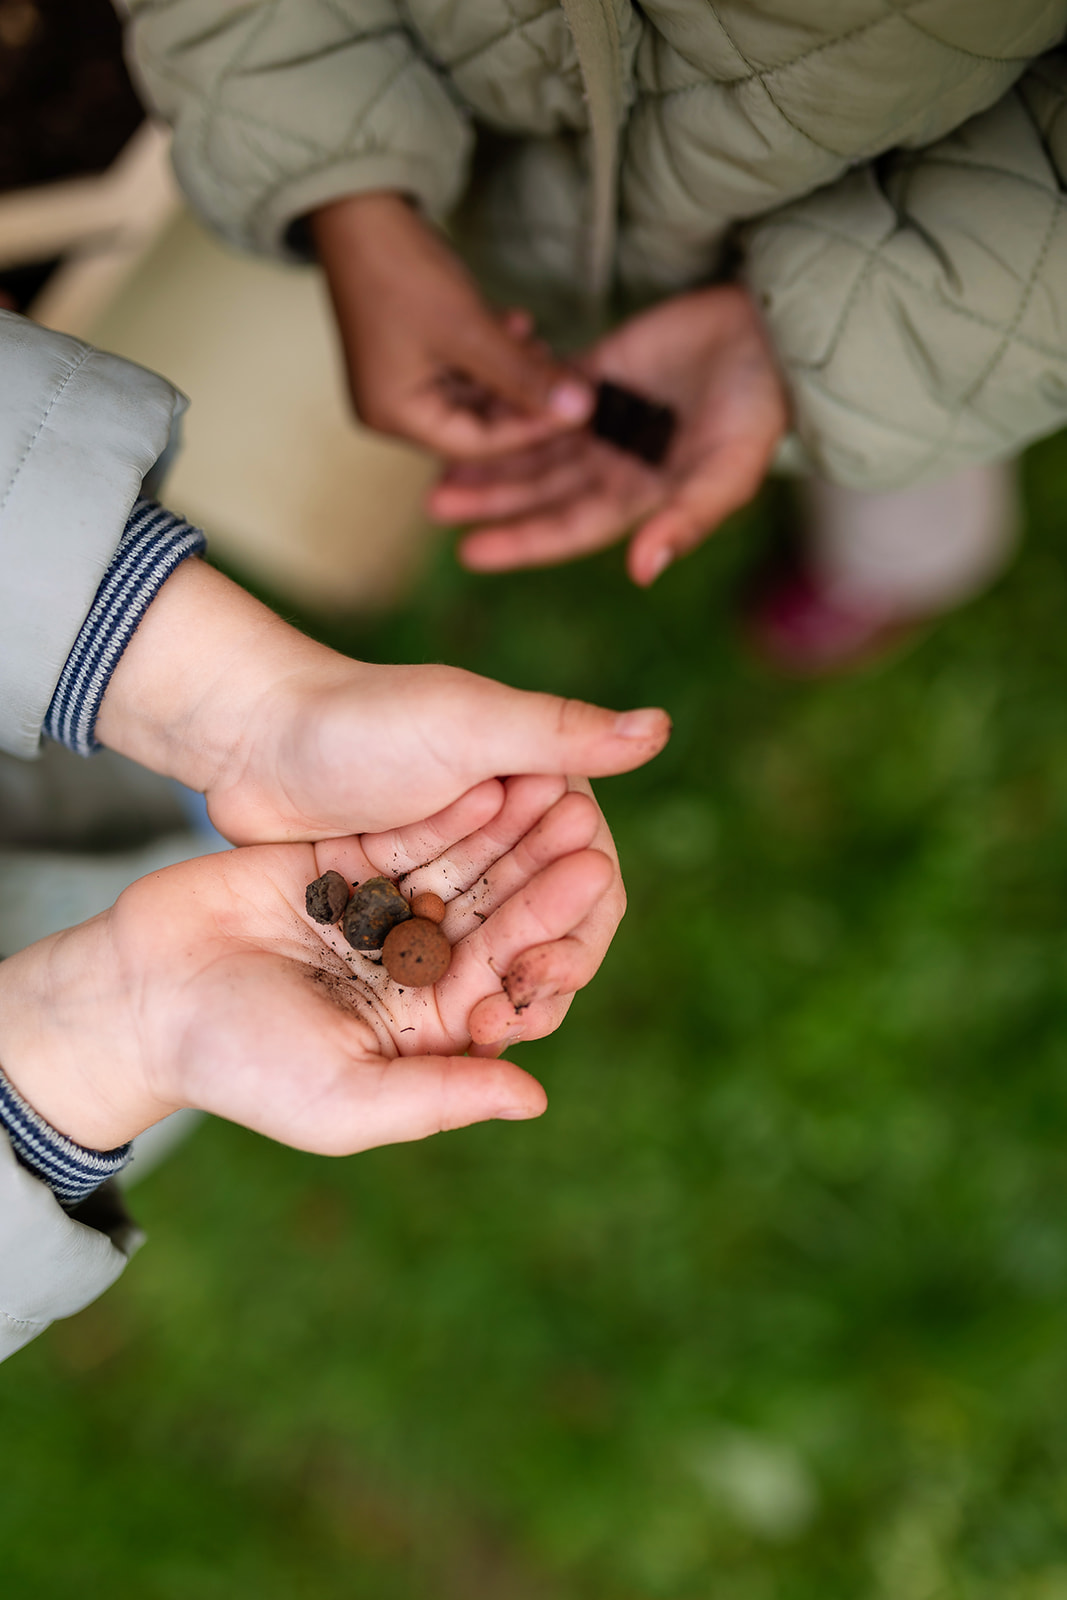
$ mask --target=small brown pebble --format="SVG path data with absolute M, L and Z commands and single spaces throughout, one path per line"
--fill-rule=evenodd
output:
M 377 950 L 383 947 L 387 935 L 393 927 L 411 917 L 411 909 L 405 898 L 390 880 L 379 877 L 368 880 L 356 888 L 345 911 L 342 926 L 344 937 L 352 948 L 360 951 Z
M 383 962 L 391 978 L 398 984 L 409 987 L 432 985 L 444 977 L 448 970 L 451 958 L 451 947 L 447 938 L 436 924 L 421 917 L 413 917 L 408 921 L 393 928 L 383 945 Z
M 440 924 L 443 920 L 445 913 L 445 903 L 439 895 L 431 891 L 425 891 L 414 896 L 411 902 L 411 912 L 414 917 L 422 918 L 436 924 Z
M 306 889 L 306 910 L 308 915 L 320 923 L 333 924 L 339 921 L 348 902 L 349 894 L 349 885 L 340 873 L 331 869 L 308 885 Z

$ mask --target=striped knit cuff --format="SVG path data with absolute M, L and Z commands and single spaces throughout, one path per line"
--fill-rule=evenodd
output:
M 85 757 L 99 748 L 94 732 L 97 715 L 112 674 L 135 629 L 163 583 L 186 557 L 202 552 L 206 543 L 203 533 L 149 500 L 139 500 L 135 505 L 118 548 L 63 669 L 44 722 L 43 733 Z
M 130 1143 L 111 1151 L 101 1152 L 85 1149 L 58 1132 L 25 1102 L 0 1069 L 0 1125 L 7 1134 L 17 1160 L 51 1189 L 64 1207 L 73 1208 L 129 1163 L 133 1149 Z

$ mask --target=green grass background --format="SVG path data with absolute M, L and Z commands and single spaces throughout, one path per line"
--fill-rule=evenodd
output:
M 510 681 L 624 705 L 665 703 L 677 726 L 670 749 L 647 770 L 598 786 L 621 851 L 632 907 L 602 970 L 558 1036 L 515 1053 L 549 1088 L 550 1113 L 535 1125 L 493 1125 L 338 1162 L 293 1153 L 223 1123 L 209 1123 L 134 1195 L 151 1242 L 111 1294 L 0 1368 L 2 1592 L 16 1600 L 137 1595 L 143 1600 L 1034 1600 L 1067 1597 L 1067 444 L 1061 437 L 1026 461 L 1027 544 L 1009 578 L 890 667 L 808 688 L 775 681 L 743 657 L 730 616 L 739 579 L 786 510 L 777 490 L 645 595 L 626 584 L 618 551 L 568 569 L 487 580 L 462 575 L 444 546 L 408 604 L 387 620 L 322 630 L 333 644 L 384 660 L 446 659 Z

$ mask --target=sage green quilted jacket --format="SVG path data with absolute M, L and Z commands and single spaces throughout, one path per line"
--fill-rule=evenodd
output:
M 134 64 L 151 99 L 176 128 L 175 165 L 192 202 L 212 225 L 241 247 L 284 254 L 290 224 L 317 204 L 346 193 L 383 187 L 408 192 L 470 242 L 489 285 L 539 304 L 583 294 L 633 305 L 730 270 L 742 273 L 762 306 L 793 396 L 796 430 L 812 465 L 839 481 L 870 489 L 933 478 L 971 461 L 1006 456 L 1067 420 L 1067 0 L 642 0 L 378 0 L 129 0 Z

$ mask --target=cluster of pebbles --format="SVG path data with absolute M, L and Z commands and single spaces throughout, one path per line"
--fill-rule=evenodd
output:
M 322 924 L 340 924 L 343 936 L 353 950 L 363 953 L 381 952 L 382 962 L 392 980 L 403 987 L 420 987 L 434 984 L 446 975 L 451 961 L 451 946 L 440 925 L 445 913 L 444 901 L 433 892 L 417 893 L 409 903 L 391 880 L 376 876 L 351 890 L 342 874 L 332 869 L 306 886 L 306 909 L 309 916 Z

